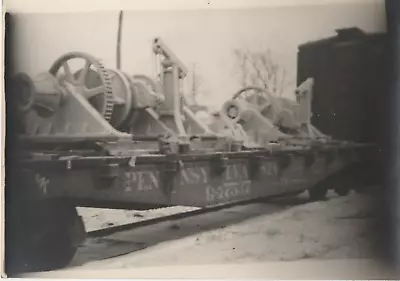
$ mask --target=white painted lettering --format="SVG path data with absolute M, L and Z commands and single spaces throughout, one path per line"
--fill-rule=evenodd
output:
M 148 189 L 145 187 L 147 187 L 144 181 L 144 179 L 143 172 L 138 172 L 137 174 L 138 178 L 137 183 L 137 189 L 138 191 L 142 191 Z
M 38 174 L 36 174 L 35 179 L 36 182 L 40 190 L 45 194 L 47 194 L 47 187 L 50 182 L 50 180 L 45 177 Z
M 152 186 L 157 189 L 159 188 L 159 181 L 155 174 L 154 173 L 150 173 L 149 176 L 150 176 L 151 186 Z
M 240 165 L 241 169 L 242 178 L 244 179 L 248 179 L 249 177 L 249 172 L 247 166 L 243 165 Z
M 185 185 L 191 185 L 192 183 L 190 179 L 188 174 L 188 170 L 192 169 L 190 168 L 188 168 L 181 171 L 181 176 L 180 185 L 184 186 Z
M 131 172 L 127 172 L 123 175 L 125 176 L 124 187 L 125 192 L 129 192 L 134 190 L 135 188 L 139 191 L 148 191 L 159 188 L 159 176 L 158 172 L 152 171 L 133 171 L 135 172 L 129 171 Z
M 250 194 L 251 188 L 251 182 L 249 181 L 245 181 L 241 182 L 226 182 L 221 185 L 215 187 L 211 186 L 210 185 L 206 187 L 206 200 L 210 202 L 211 201 L 221 200 L 225 201 L 246 196 L 246 195 Z
M 207 184 L 208 182 L 208 178 L 207 173 L 204 167 L 189 167 L 187 168 L 186 168 L 181 171 L 180 184 L 182 186 L 190 185 Z
M 261 166 L 262 175 L 265 176 L 276 176 L 278 173 L 278 168 L 277 163 L 273 162 L 264 162 Z
M 233 179 L 233 174 L 232 176 L 233 171 L 232 171 L 234 166 L 232 165 L 230 165 L 226 167 L 225 174 L 225 180 L 228 181 L 232 181 Z
M 203 178 L 203 183 L 205 184 L 209 183 L 208 182 L 209 177 L 207 172 L 205 168 L 204 167 L 200 167 L 200 172 L 202 180 Z
M 227 166 L 227 168 L 225 172 L 225 181 L 230 181 L 247 180 L 249 177 L 248 173 L 247 166 L 242 164 L 233 164 L 235 165 L 231 165 Z
M 201 169 L 203 168 L 199 167 L 198 169 L 189 169 L 189 174 L 190 172 L 191 177 L 196 184 L 201 183 L 199 182 L 206 183 L 206 178 L 204 178 L 202 179 L 200 172 L 201 174 Z
M 125 192 L 129 192 L 132 191 L 133 187 L 132 186 L 135 181 L 136 183 L 136 174 L 132 172 L 128 172 L 124 174 L 125 179 L 124 182 L 124 188 Z

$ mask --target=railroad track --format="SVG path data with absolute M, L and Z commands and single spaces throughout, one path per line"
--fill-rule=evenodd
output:
M 147 226 L 169 221 L 175 221 L 204 214 L 218 211 L 231 208 L 232 207 L 251 204 L 252 203 L 262 202 L 267 200 L 258 198 L 245 201 L 235 202 L 232 203 L 219 205 L 211 207 L 206 207 L 190 211 L 182 212 L 170 215 L 155 218 L 151 219 L 147 219 L 142 221 L 119 225 L 109 227 L 90 231 L 86 234 L 88 238 L 95 238 L 107 236 L 111 235 L 115 233 L 121 232 Z M 272 204 L 280 204 L 273 198 L 269 198 L 269 202 Z M 307 203 L 310 201 L 306 200 L 301 202 L 301 204 Z M 300 203 L 298 202 L 292 204 L 297 205 Z M 287 200 L 288 198 L 286 197 L 282 200 Z
M 297 206 L 306 205 L 313 202 L 309 200 L 308 196 L 304 193 L 297 196 L 284 197 L 280 198 L 256 199 L 245 201 L 181 212 L 170 215 L 159 217 L 121 225 L 116 225 L 87 232 L 87 241 L 80 248 L 74 260 L 69 267 L 81 266 L 89 262 L 104 260 L 121 256 L 145 249 L 164 242 L 182 239 L 189 236 L 222 228 L 248 220 L 260 216 L 271 215 L 286 211 Z M 328 196 L 329 200 L 338 197 L 331 192 L 333 196 Z M 135 229 L 138 231 L 129 232 Z M 171 226 L 168 222 L 172 222 Z

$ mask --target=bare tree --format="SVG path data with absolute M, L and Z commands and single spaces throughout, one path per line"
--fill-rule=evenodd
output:
M 190 104 L 198 104 L 198 96 L 203 95 L 207 92 L 203 89 L 203 83 L 204 81 L 202 77 L 198 72 L 196 67 L 197 65 L 196 63 L 192 63 L 191 67 L 191 71 L 188 77 L 189 87 L 190 88 L 187 94 L 187 99 Z
M 287 84 L 286 77 L 286 70 L 282 67 L 279 64 L 273 57 L 270 50 L 252 52 L 247 50 L 237 49 L 233 51 L 238 65 L 238 72 L 240 76 L 240 80 L 243 87 L 251 85 L 263 87 L 267 88 L 271 94 L 278 96 L 282 96 L 283 93 Z
M 247 83 L 248 83 L 247 78 L 248 71 L 246 69 L 247 65 L 246 60 L 246 54 L 244 51 L 237 49 L 235 51 L 234 49 L 234 54 L 238 62 L 238 65 L 240 73 L 241 85 L 242 87 L 246 87 Z
M 193 100 L 193 103 L 197 104 L 197 99 L 199 92 L 201 89 L 201 85 L 203 81 L 201 76 L 197 73 L 196 69 L 196 65 L 194 62 L 192 66 L 191 92 L 191 96 Z
M 187 91 L 184 91 L 183 101 L 185 105 L 189 107 L 192 111 L 196 112 L 201 111 L 208 111 L 208 108 L 205 106 L 200 104 L 198 100 L 198 97 L 203 96 L 208 96 L 208 91 L 202 86 L 204 85 L 202 76 L 199 74 L 196 68 L 196 63 L 192 63 L 191 67 L 191 71 L 187 77 L 187 85 L 189 86 Z

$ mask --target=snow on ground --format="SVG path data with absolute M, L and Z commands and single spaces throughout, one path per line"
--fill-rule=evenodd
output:
M 178 213 L 190 211 L 194 210 L 199 208 L 191 207 L 175 206 L 173 207 L 156 209 L 152 210 L 145 210 L 141 211 L 133 210 L 116 210 L 110 209 L 88 208 L 82 208 L 84 207 L 77 208 L 79 213 L 82 217 L 84 221 L 87 232 L 88 231 L 124 224 L 136 222 L 144 220 L 152 219 L 164 216 L 172 215 Z
M 80 266 L 84 269 L 121 269 L 150 266 L 214 264 L 277 261 L 292 261 L 304 259 L 347 259 L 374 258 L 368 248 L 371 231 L 371 206 L 366 196 L 353 194 L 346 197 L 332 197 L 329 201 L 301 204 L 301 197 L 294 207 L 284 203 L 260 203 L 243 206 L 239 206 L 218 212 L 184 219 L 178 222 L 166 222 L 156 225 L 119 233 L 106 238 L 88 241 L 88 246 L 81 248 L 71 266 Z M 118 211 L 122 220 L 135 218 L 140 214 L 147 218 L 166 214 L 167 208 L 156 211 L 138 212 L 133 211 L 125 212 Z M 119 223 L 115 211 L 107 220 L 105 211 L 98 210 L 98 214 L 90 213 L 86 220 L 99 220 L 90 227 L 108 222 Z M 176 207 L 168 212 L 180 211 L 183 207 Z

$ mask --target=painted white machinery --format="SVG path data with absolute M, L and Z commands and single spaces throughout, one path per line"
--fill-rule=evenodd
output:
M 249 86 L 242 89 L 235 93 L 232 98 L 224 103 L 220 112 L 215 116 L 215 120 L 212 128 L 216 131 L 224 130 L 229 134 L 243 140 L 248 147 L 263 147 L 274 144 L 286 144 L 309 145 L 311 141 L 327 142 L 331 139 L 317 130 L 311 123 L 312 114 L 311 110 L 312 90 L 314 82 L 313 78 L 309 78 L 300 85 L 295 91 L 296 101 L 280 97 L 275 97 L 269 93 L 267 89 L 254 86 Z
M 183 102 L 182 84 L 188 70 L 160 39 L 156 38 L 153 42 L 153 50 L 156 57 L 159 61 L 160 68 L 157 80 L 144 75 L 132 75 L 118 70 L 108 69 L 97 59 L 85 53 L 73 52 L 60 57 L 51 67 L 49 71 L 39 75 L 33 79 L 24 74 L 18 74 L 14 80 L 15 84 L 14 88 L 19 97 L 19 108 L 23 116 L 24 132 L 21 137 L 27 141 L 50 143 L 75 142 L 81 140 L 117 141 L 148 140 L 134 145 L 130 144 L 131 149 L 154 149 L 158 144 L 158 139 L 162 136 L 174 142 L 188 144 L 190 136 L 205 137 L 210 144 L 205 146 L 211 147 L 215 145 L 216 135 L 207 126 L 197 119 L 194 113 Z M 78 71 L 73 72 L 71 65 L 80 63 L 81 67 Z
M 48 71 L 39 75 L 33 80 L 23 74 L 16 76 L 16 91 L 20 97 L 20 109 L 24 114 L 24 122 L 25 131 L 22 138 L 36 142 L 52 142 L 59 143 L 93 139 L 107 143 L 107 149 L 113 154 L 118 153 L 121 142 L 130 143 L 123 148 L 131 151 L 158 149 L 160 135 L 170 143 L 187 146 L 189 150 L 209 149 L 230 149 L 232 143 L 244 148 L 259 148 L 274 145 L 309 145 L 311 141 L 328 141 L 328 137 L 320 133 L 311 123 L 311 103 L 314 80 L 310 78 L 305 81 L 295 90 L 296 101 L 275 97 L 269 93 L 267 89 L 251 86 L 241 89 L 223 105 L 218 118 L 209 126 L 200 121 L 183 101 L 182 85 L 188 71 L 184 65 L 159 37 L 153 40 L 152 48 L 158 62 L 159 70 L 156 80 L 145 75 L 131 75 L 120 70 L 108 69 L 97 59 L 85 53 L 69 53 L 59 58 Z M 73 73 L 71 65 L 80 60 L 82 67 Z M 194 138 L 200 138 L 203 142 L 190 142 Z M 133 139 L 142 141 L 137 143 L 129 142 Z M 120 143 L 111 145 L 110 141 Z
M 16 199 L 8 202 L 14 209 L 12 231 L 15 246 L 14 261 L 18 266 L 44 269 L 64 267 L 73 257 L 86 232 L 83 223 L 76 210 L 76 206 L 118 209 L 150 209 L 176 205 L 207 207 L 277 196 L 292 196 L 308 190 L 311 200 L 323 200 L 328 189 L 340 186 L 338 193 L 345 195 L 354 184 L 344 184 L 356 168 L 361 154 L 358 144 L 330 140 L 315 129 L 310 123 L 313 79 L 306 80 L 296 91 L 297 102 L 274 97 L 263 88 L 249 87 L 239 90 L 222 108 L 219 119 L 209 126 L 201 122 L 183 101 L 182 82 L 188 70 L 158 37 L 153 42 L 154 55 L 160 60 L 158 77 L 154 79 L 144 75 L 133 75 L 117 70 L 107 68 L 97 59 L 85 53 L 73 52 L 60 57 L 47 71 L 33 78 L 21 73 L 15 77 L 13 90 L 6 94 L 17 98 L 17 107 L 20 126 L 17 154 L 12 176 L 8 178 L 7 189 Z M 249 91 L 256 91 L 251 96 L 244 96 Z

